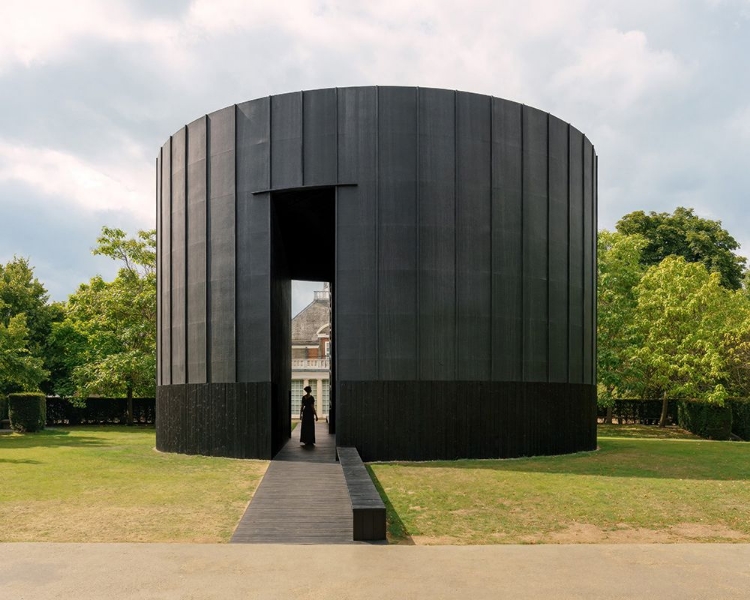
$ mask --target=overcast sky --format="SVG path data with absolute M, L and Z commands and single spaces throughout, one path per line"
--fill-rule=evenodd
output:
M 114 263 L 89 254 L 102 225 L 134 231 L 154 227 L 155 158 L 162 143 L 181 126 L 210 111 L 260 96 L 304 89 L 358 85 L 405 85 L 461 89 L 507 98 L 551 112 L 586 133 L 599 155 L 599 227 L 611 229 L 621 216 L 634 210 L 672 211 L 677 206 L 694 207 L 699 215 L 720 220 L 750 255 L 750 212 L 747 208 L 750 185 L 750 0 L 595 0 L 379 1 L 119 0 L 0 0 L 0 263 L 16 255 L 28 257 L 53 299 L 62 300 L 96 273 L 113 277 Z M 296 295 L 295 313 L 309 298 Z

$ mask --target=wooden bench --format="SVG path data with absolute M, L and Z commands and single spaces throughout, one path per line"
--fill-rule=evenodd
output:
M 386 539 L 386 508 L 355 447 L 337 447 L 337 454 L 342 467 L 352 505 L 353 521 L 353 540 L 358 541 L 373 541 Z

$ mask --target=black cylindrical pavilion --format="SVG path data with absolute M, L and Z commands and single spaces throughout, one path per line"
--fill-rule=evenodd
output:
M 291 279 L 330 280 L 333 294 L 333 386 L 337 445 L 356 446 L 364 460 L 483 458 L 571 452 L 596 448 L 595 377 L 597 156 L 584 134 L 550 114 L 503 99 L 452 90 L 399 87 L 362 87 L 315 90 L 260 98 L 205 115 L 176 132 L 161 149 L 157 161 L 158 312 L 157 446 L 160 450 L 225 456 L 270 458 L 290 437 Z

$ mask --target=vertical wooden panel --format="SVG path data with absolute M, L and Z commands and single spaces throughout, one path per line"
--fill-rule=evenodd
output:
M 171 292 L 172 288 L 171 265 L 171 177 L 171 138 L 162 148 L 162 174 L 161 181 L 162 211 L 162 250 L 161 254 L 162 290 L 162 320 L 161 343 L 162 377 L 162 384 L 171 384 L 171 323 Z
M 236 377 L 235 316 L 235 108 L 232 106 L 208 115 L 209 181 L 208 239 L 209 309 L 209 332 L 210 382 L 234 382 Z
M 188 125 L 187 180 L 187 320 L 187 374 L 189 383 L 207 383 L 207 313 L 206 309 L 207 289 L 207 270 L 206 266 L 207 248 L 207 222 L 207 191 L 206 118 L 202 117 Z
M 271 187 L 275 189 L 301 186 L 303 181 L 302 171 L 303 167 L 302 162 L 303 151 L 302 144 L 302 92 L 271 96 L 271 137 L 273 141 L 271 148 Z
M 303 171 L 304 185 L 329 185 L 336 182 L 337 164 L 336 146 L 337 138 L 336 111 L 336 88 L 303 92 L 303 141 L 304 145 L 303 160 Z
M 593 335 L 592 366 L 592 374 L 591 381 L 595 386 L 598 381 L 597 361 L 598 353 L 597 347 L 598 337 L 598 305 L 597 301 L 598 293 L 598 189 L 598 158 L 594 149 L 592 146 L 594 172 L 593 177 L 593 238 L 592 242 L 593 252 L 593 271 L 594 275 L 593 279 L 592 302 L 593 309 L 592 322 Z
M 458 92 L 456 96 L 456 306 L 456 359 L 458 380 L 485 380 L 491 377 L 491 327 L 492 323 L 491 280 L 491 114 L 490 97 Z
M 172 384 L 186 384 L 186 227 L 186 158 L 187 128 L 182 128 L 172 136 L 172 191 L 171 262 L 172 284 L 171 321 L 171 350 Z
M 455 258 L 455 171 L 455 93 L 447 90 L 419 89 L 419 232 L 419 355 L 420 361 L 419 378 L 425 380 L 453 380 L 455 376 L 456 319 Z
M 164 285 L 162 281 L 163 271 L 161 267 L 162 261 L 162 247 L 163 243 L 162 226 L 161 174 L 161 149 L 156 160 L 156 220 L 157 242 L 156 254 L 157 274 L 157 322 L 156 326 L 157 334 L 156 357 L 156 364 L 157 376 L 156 380 L 157 386 L 162 385 L 162 351 L 161 347 L 162 325 L 162 296 Z
M 378 261 L 379 353 L 380 377 L 386 380 L 415 380 L 417 376 L 417 224 L 416 220 L 417 156 L 417 97 L 415 89 L 379 87 L 378 168 Z
M 569 214 L 567 180 L 568 182 L 567 124 L 556 118 L 550 116 L 549 127 L 549 284 L 549 380 L 555 382 L 566 382 L 568 377 L 568 225 Z
M 270 339 L 270 289 L 271 263 L 270 240 L 270 194 L 253 195 L 254 191 L 270 189 L 271 182 L 270 98 L 264 98 L 238 105 L 237 110 L 237 171 L 237 228 L 236 253 L 237 273 L 236 292 L 237 314 L 237 377 L 239 381 L 270 381 L 271 374 Z
M 500 381 L 520 381 L 522 377 L 523 313 L 522 280 L 522 255 L 523 249 L 522 222 L 522 134 L 521 105 L 501 99 L 493 99 L 492 136 L 492 300 L 493 307 L 492 320 L 492 379 Z
M 548 233 L 547 164 L 547 114 L 529 107 L 524 107 L 523 136 L 523 260 L 524 342 L 523 363 L 524 381 L 546 381 L 548 376 L 547 370 L 548 334 L 547 330 L 548 312 L 547 282 L 548 256 L 547 238 Z
M 334 288 L 336 313 L 336 323 L 334 345 L 336 349 L 336 375 L 339 380 L 375 380 L 378 372 L 377 281 L 377 92 L 376 88 L 349 88 L 338 90 L 338 176 L 340 181 L 357 182 L 357 187 L 342 187 L 337 190 L 336 209 L 336 279 Z M 337 412 L 337 419 L 341 422 L 346 421 L 341 412 Z
M 569 383 L 583 383 L 583 279 L 584 275 L 583 264 L 584 225 L 583 218 L 583 135 L 576 129 L 569 127 L 569 250 Z
M 289 396 L 291 381 L 291 281 L 289 273 L 288 257 L 281 236 L 279 224 L 272 213 L 272 258 L 271 299 L 271 371 L 272 393 L 272 450 L 274 454 L 280 450 L 289 438 L 291 418 Z
M 595 334 L 594 325 L 595 310 L 594 285 L 596 274 L 596 266 L 594 261 L 595 253 L 594 245 L 596 237 L 594 214 L 593 178 L 594 173 L 593 160 L 593 149 L 589 140 L 584 137 L 583 142 L 583 280 L 583 383 L 595 383 L 592 379 L 594 368 L 594 338 Z

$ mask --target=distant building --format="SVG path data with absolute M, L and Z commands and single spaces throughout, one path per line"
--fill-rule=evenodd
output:
M 308 385 L 312 387 L 312 393 L 316 400 L 316 408 L 319 418 L 328 417 L 330 394 L 331 319 L 330 291 L 328 284 L 325 284 L 324 290 L 315 292 L 313 301 L 292 319 L 291 329 L 292 349 L 291 414 L 293 418 L 299 418 L 301 398 L 304 394 L 303 388 Z

